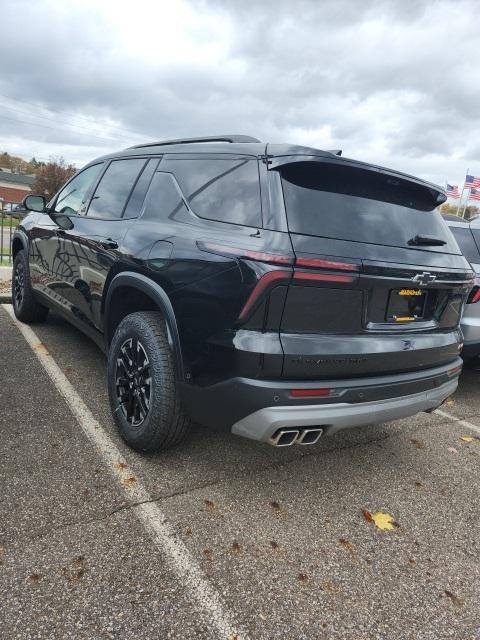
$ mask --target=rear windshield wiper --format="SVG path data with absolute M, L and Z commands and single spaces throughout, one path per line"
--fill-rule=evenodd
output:
M 441 239 L 421 235 L 417 235 L 408 241 L 408 245 L 422 246 L 442 246 L 447 244 L 447 242 Z

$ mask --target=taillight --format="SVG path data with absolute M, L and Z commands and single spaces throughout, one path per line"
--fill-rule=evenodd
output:
M 293 265 L 294 261 L 293 256 L 288 256 L 270 253 L 256 251 L 208 242 L 197 242 L 197 246 L 202 250 L 219 255 L 231 256 L 261 262 L 285 265 Z
M 313 258 L 297 257 L 295 262 L 296 266 L 306 268 L 326 269 L 331 270 L 354 271 L 359 271 L 359 265 L 354 263 L 331 260 Z
M 471 291 L 469 295 L 467 300 L 467 304 L 473 304 L 479 302 L 480 302 L 480 276 L 475 277 L 475 285 Z
M 285 270 L 274 270 L 266 273 L 260 277 L 241 311 L 239 315 L 239 320 L 242 321 L 246 319 L 256 302 L 267 288 L 273 283 L 277 281 L 289 279 L 291 276 L 291 271 Z
M 317 258 L 301 256 L 296 258 L 290 256 L 258 251 L 209 242 L 198 241 L 197 245 L 200 250 L 215 254 L 286 267 L 295 267 L 292 276 L 292 271 L 287 269 L 276 269 L 260 275 L 254 288 L 239 315 L 239 321 L 245 320 L 258 300 L 268 287 L 274 283 L 288 280 L 293 277 L 293 281 L 312 282 L 352 283 L 360 269 L 360 264 L 341 260 Z M 351 272 L 351 274 L 337 273 L 338 271 Z

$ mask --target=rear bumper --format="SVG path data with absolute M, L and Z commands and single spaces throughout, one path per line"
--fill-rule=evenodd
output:
M 403 417 L 436 407 L 455 390 L 463 361 L 458 357 L 452 361 L 442 366 L 414 372 L 391 375 L 315 381 L 309 380 L 262 380 L 238 377 L 204 386 L 184 383 L 182 387 L 182 400 L 185 411 L 193 421 L 221 430 L 230 431 L 259 440 L 268 440 L 271 434 L 268 427 L 269 421 L 274 425 L 277 419 L 292 419 L 298 427 L 313 424 L 327 425 L 327 433 L 336 425 L 353 426 Z M 304 398 L 292 397 L 292 389 L 327 388 L 333 393 L 327 397 L 312 397 Z M 260 421 L 263 426 L 256 426 L 256 420 Z
M 329 405 L 278 406 L 261 409 L 247 416 L 233 425 L 232 433 L 245 437 L 265 442 L 269 442 L 274 434 L 280 429 L 289 428 L 296 428 L 321 427 L 326 436 L 347 428 L 386 422 L 408 417 L 420 412 L 436 408 L 456 390 L 458 383 L 457 377 L 435 389 L 402 397 L 355 404 L 340 403 Z

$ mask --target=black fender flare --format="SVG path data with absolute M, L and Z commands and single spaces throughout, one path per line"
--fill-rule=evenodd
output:
M 179 374 L 180 380 L 184 380 L 190 378 L 186 370 L 183 360 L 180 338 L 176 319 L 172 304 L 167 294 L 161 286 L 144 275 L 134 272 L 127 271 L 116 275 L 111 281 L 107 291 L 104 306 L 105 344 L 107 349 L 111 339 L 108 329 L 109 323 L 109 318 L 110 302 L 115 290 L 122 286 L 126 286 L 137 289 L 152 299 L 164 316 L 173 346 L 177 366 Z
M 13 248 L 14 241 L 18 239 L 21 243 L 24 250 L 25 249 L 28 253 L 28 249 L 29 243 L 27 234 L 22 230 L 17 228 L 14 232 L 14 233 L 12 237 L 12 248 Z

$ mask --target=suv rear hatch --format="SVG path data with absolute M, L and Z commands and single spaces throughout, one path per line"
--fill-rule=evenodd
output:
M 452 362 L 458 355 L 461 336 L 458 327 L 465 298 L 472 283 L 472 273 L 456 242 L 436 208 L 446 198 L 437 187 L 404 175 L 342 159 L 322 160 L 283 159 L 271 168 L 280 172 L 289 233 L 296 259 L 294 276 L 288 289 L 280 329 L 284 358 L 283 376 L 290 379 L 350 378 L 421 370 Z

